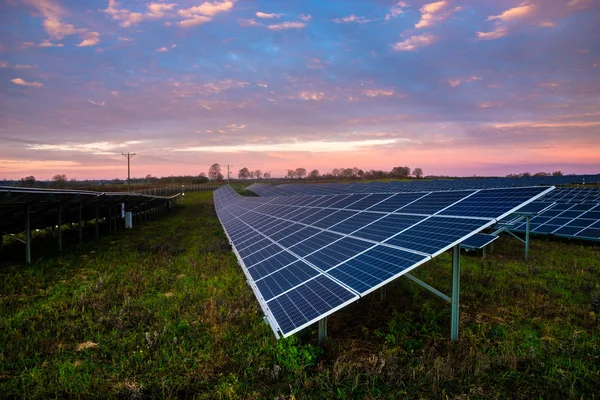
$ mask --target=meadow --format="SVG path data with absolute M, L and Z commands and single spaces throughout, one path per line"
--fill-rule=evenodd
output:
M 36 238 L 32 265 L 22 263 L 22 244 L 7 241 L 0 257 L 0 398 L 84 398 L 313 399 L 386 399 L 413 398 L 492 399 L 496 398 L 597 399 L 600 388 L 600 245 L 589 243 L 538 238 L 532 240 L 529 260 L 523 261 L 524 246 L 510 236 L 502 236 L 483 260 L 481 253 L 462 253 L 460 340 L 456 343 L 449 341 L 450 305 L 403 277 L 389 285 L 384 302 L 377 292 L 329 317 L 328 338 L 322 347 L 317 345 L 316 326 L 287 339 L 276 340 L 261 313 L 215 214 L 211 192 L 186 193 L 185 202 L 166 216 L 80 246 L 68 245 L 62 254 L 49 250 L 51 238 L 41 235 Z M 447 253 L 417 269 L 414 275 L 436 287 L 450 293 L 451 253 Z

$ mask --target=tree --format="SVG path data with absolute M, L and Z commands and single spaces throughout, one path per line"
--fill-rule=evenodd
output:
M 343 168 L 340 170 L 340 174 L 342 178 L 351 178 L 353 175 L 353 170 L 350 168 Z
M 316 170 L 312 170 L 308 175 L 308 178 L 311 179 L 315 180 L 319 178 L 320 175 L 318 170 L 314 169 Z
M 301 179 L 302 178 L 306 175 L 307 172 L 305 168 L 297 168 L 295 171 L 295 175 L 299 178 Z
M 239 170 L 238 174 L 238 178 L 242 179 L 246 179 L 250 177 L 250 172 L 247 167 L 243 167 L 243 168 Z
M 296 170 L 290 169 L 287 170 L 287 174 L 286 176 L 293 179 L 296 175 L 294 174 L 296 174 Z
M 560 171 L 554 171 L 553 173 L 552 171 L 552 176 L 563 176 L 563 173 Z
M 415 168 L 413 171 L 413 175 L 417 178 L 419 179 L 422 178 L 423 174 L 423 172 L 421 168 Z
M 361 179 L 363 179 L 365 175 L 365 172 L 361 169 L 359 169 L 357 173 L 357 176 Z
M 221 168 L 219 164 L 215 162 L 210 168 L 208 172 L 208 176 L 210 180 L 214 180 L 219 182 L 223 181 L 223 176 L 221 172 Z
M 21 179 L 22 186 L 31 187 L 35 185 L 36 180 L 34 176 L 28 176 Z
M 541 177 L 550 176 L 550 174 L 545 172 L 539 172 L 532 175 L 535 177 Z
M 410 176 L 410 168 L 406 166 L 405 167 L 401 167 L 397 166 L 399 167 L 394 167 L 391 172 L 391 175 L 398 178 L 406 178 Z
M 265 179 L 269 179 L 271 178 L 271 174 L 269 172 L 265 172 L 263 176 Z
M 58 188 L 63 188 L 65 185 L 67 181 L 66 175 L 64 174 L 56 174 L 52 179 L 53 186 L 57 187 Z
M 336 177 L 340 175 L 340 170 L 338 168 L 334 168 L 331 173 L 334 177 Z
M 258 179 L 260 179 L 262 175 L 262 171 L 260 170 L 255 170 L 254 172 L 254 176 Z
M 531 177 L 531 173 L 527 172 L 525 172 L 521 174 L 521 177 Z

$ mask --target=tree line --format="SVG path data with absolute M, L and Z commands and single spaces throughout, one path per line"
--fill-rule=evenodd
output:
M 364 171 L 356 167 L 350 168 L 335 168 L 330 172 L 321 174 L 319 170 L 314 169 L 309 172 L 304 168 L 288 169 L 285 178 L 294 179 L 325 180 L 348 179 L 379 179 L 392 178 L 403 179 L 413 177 L 418 179 L 423 177 L 423 171 L 420 167 L 412 169 L 407 166 L 397 166 L 390 171 L 376 170 L 370 170 Z M 268 179 L 272 176 L 267 172 L 263 173 L 259 170 L 252 171 L 245 166 L 238 171 L 238 179 Z M 214 164 L 209 171 L 209 179 L 219 180 L 223 178 L 218 164 Z

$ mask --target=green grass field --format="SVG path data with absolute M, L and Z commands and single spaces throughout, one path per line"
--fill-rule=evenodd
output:
M 64 254 L 34 252 L 34 262 L 29 266 L 15 260 L 22 256 L 22 245 L 13 242 L 5 246 L 0 267 L 0 398 L 37 398 L 74 397 L 242 399 L 395 399 L 399 398 L 482 399 L 498 398 L 597 399 L 600 385 L 600 249 L 597 245 L 533 239 L 529 262 L 523 261 L 523 246 L 507 236 L 496 242 L 494 251 L 483 260 L 479 254 L 469 253 L 462 256 L 461 330 L 459 343 L 449 342 L 450 305 L 403 277 L 388 286 L 386 302 L 376 293 L 329 317 L 329 336 L 323 348 L 316 345 L 316 326 L 288 339 L 276 340 L 263 319 L 258 305 L 230 248 L 214 211 L 211 193 L 188 193 L 183 204 L 167 216 L 81 246 L 68 246 Z M 450 293 L 451 261 L 450 252 L 415 270 L 415 276 Z

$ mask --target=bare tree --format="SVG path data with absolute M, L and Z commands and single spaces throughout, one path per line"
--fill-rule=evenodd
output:
M 265 179 L 269 179 L 271 178 L 271 174 L 269 172 L 265 172 L 263 176 Z
M 365 175 L 365 172 L 361 169 L 359 169 L 357 173 L 357 176 L 361 179 L 363 179 Z
M 553 173 L 552 171 L 552 176 L 563 176 L 563 173 L 560 171 L 554 171 Z
M 57 187 L 58 188 L 64 188 L 67 181 L 66 175 L 64 174 L 56 174 L 52 179 L 53 186 Z
M 417 178 L 419 179 L 422 178 L 423 174 L 423 172 L 421 168 L 415 168 L 413 171 L 413 175 Z
M 260 170 L 255 170 L 254 172 L 254 176 L 258 179 L 260 179 L 262 175 L 262 171 Z
M 286 176 L 293 179 L 296 175 L 296 170 L 290 169 L 287 170 L 287 174 Z
M 311 179 L 318 179 L 320 175 L 318 170 L 314 169 L 316 170 L 312 170 L 308 175 L 308 178 Z
M 239 170 L 238 174 L 238 178 L 242 179 L 246 179 L 250 177 L 250 172 L 247 167 L 243 167 L 243 168 Z
M 208 172 L 208 176 L 210 180 L 214 180 L 219 182 L 223 181 L 223 176 L 221 172 L 221 168 L 219 164 L 215 162 L 210 168 Z
M 410 176 L 410 168 L 406 166 L 402 167 L 398 166 L 399 167 L 394 167 L 391 172 L 391 175 L 398 178 L 406 178 Z
M 302 179 L 301 178 L 305 177 L 307 172 L 305 168 L 298 168 L 295 170 L 295 174 L 298 178 Z
M 33 187 L 36 181 L 35 177 L 33 176 L 27 176 L 23 178 L 22 177 L 21 182 L 22 186 L 31 187 Z
M 336 177 L 340 175 L 340 170 L 338 168 L 334 168 L 331 173 L 334 177 Z

